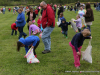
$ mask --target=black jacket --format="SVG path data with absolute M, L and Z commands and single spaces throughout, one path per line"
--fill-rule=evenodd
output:
M 30 12 L 27 13 L 28 16 L 27 23 L 30 21 Z M 36 16 L 35 12 L 33 12 L 33 20 L 35 20 Z
M 65 21 L 65 23 L 60 22 L 62 23 L 58 26 L 62 28 L 62 31 L 67 31 L 68 29 L 68 25 L 72 24 L 70 22 L 66 22 L 66 20 L 67 19 L 63 18 L 62 21 Z
M 60 7 L 58 11 L 58 14 L 59 16 L 62 11 L 63 13 L 63 7 Z

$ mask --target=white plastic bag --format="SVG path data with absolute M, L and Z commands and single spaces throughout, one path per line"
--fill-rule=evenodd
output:
M 26 55 L 25 55 L 27 59 L 27 62 L 30 63 L 39 63 L 39 60 L 34 56 L 33 52 L 33 48 L 30 48 Z
M 61 23 L 60 17 L 58 22 L 56 22 L 57 24 L 58 27 Z
M 78 32 L 78 30 L 76 26 L 76 23 L 73 21 L 76 19 L 71 19 L 71 25 L 74 31 L 77 32 Z
M 82 51 L 82 60 L 84 60 L 90 63 L 92 63 L 92 58 L 91 54 L 92 48 L 91 44 L 91 40 L 90 38 L 89 44 L 85 51 Z

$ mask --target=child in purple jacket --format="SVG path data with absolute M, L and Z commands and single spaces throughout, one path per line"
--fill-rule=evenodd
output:
M 81 20 L 80 15 L 77 15 L 76 18 L 78 19 L 73 21 L 76 22 L 76 27 L 77 27 L 79 32 L 81 32 L 82 24 Z
M 36 35 L 36 34 L 41 32 L 40 28 L 34 24 L 33 24 L 30 20 L 28 24 L 29 26 L 29 35 L 30 37 L 31 33 L 32 30 L 32 34 L 35 35 Z

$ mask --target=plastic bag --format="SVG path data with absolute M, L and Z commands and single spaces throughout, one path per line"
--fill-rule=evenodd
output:
M 76 23 L 73 21 L 76 19 L 71 19 L 71 25 L 74 31 L 77 32 L 78 32 L 78 30 L 76 26 Z
M 92 63 L 92 58 L 91 54 L 92 48 L 91 44 L 91 40 L 90 38 L 89 44 L 85 51 L 82 51 L 82 60 L 84 60 L 90 63 Z
M 57 24 L 58 27 L 61 23 L 60 17 L 58 22 L 56 22 Z
M 30 63 L 39 63 L 39 60 L 34 56 L 33 52 L 33 48 L 30 48 L 26 55 L 24 56 L 27 58 L 27 62 Z

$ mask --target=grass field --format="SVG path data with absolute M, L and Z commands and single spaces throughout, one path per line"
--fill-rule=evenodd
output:
M 24 57 L 25 53 L 25 49 L 23 48 L 21 48 L 20 52 L 17 52 L 16 49 L 16 43 L 18 40 L 18 36 L 13 35 L 12 37 L 11 34 L 11 24 L 15 22 L 17 17 L 17 13 L 16 15 L 13 15 L 13 12 L 8 12 L 7 10 L 5 14 L 0 13 L 0 75 L 100 75 L 100 72 L 92 72 L 95 71 L 100 71 L 100 36 L 100 12 L 97 12 L 93 7 L 94 17 L 94 21 L 92 27 L 91 25 L 92 37 L 93 37 L 92 42 L 92 55 L 93 63 L 91 64 L 85 61 L 80 60 L 81 65 L 79 70 L 76 69 L 73 64 L 74 60 L 72 50 L 70 46 L 69 47 L 69 43 L 74 35 L 75 35 L 75 33 L 71 27 L 72 26 L 69 26 L 68 35 L 68 39 L 65 38 L 61 33 L 61 29 L 55 25 L 56 26 L 51 35 L 51 51 L 53 52 L 46 54 L 44 54 L 40 53 L 44 50 L 44 46 L 42 40 L 40 39 L 41 41 L 39 46 L 36 50 L 37 54 L 37 58 L 39 59 L 40 63 L 36 64 L 28 64 L 25 58 Z M 73 10 L 72 12 L 66 10 L 64 13 L 64 16 L 68 22 L 69 20 L 70 22 L 71 18 L 76 18 L 77 12 L 76 14 Z M 84 51 L 88 45 L 89 40 L 85 40 L 82 48 L 81 51 Z M 24 28 L 24 32 L 28 34 L 27 23 Z M 91 71 L 89 72 L 84 72 L 80 73 L 80 71 Z M 39 18 L 36 18 L 36 22 L 37 20 Z M 74 71 L 79 71 L 77 72 L 73 72 Z M 56 21 L 57 23 L 57 19 L 56 17 Z M 71 72 L 67 72 L 67 71 L 71 71 Z M 26 18 L 27 20 L 27 17 Z M 36 24 L 37 26 L 37 23 Z

